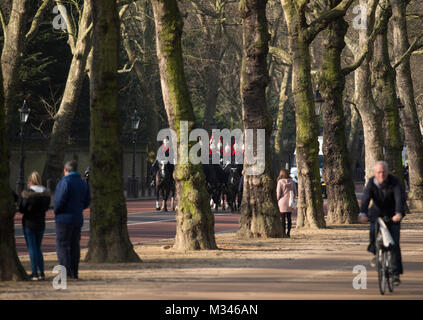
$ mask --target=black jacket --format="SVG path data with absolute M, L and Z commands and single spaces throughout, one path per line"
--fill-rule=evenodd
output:
M 23 226 L 35 231 L 41 231 L 45 229 L 45 212 L 49 209 L 50 203 L 50 195 L 49 191 L 45 189 L 41 192 L 35 192 L 32 188 L 27 191 L 23 191 L 18 201 L 19 211 L 23 214 L 22 221 Z
M 405 191 L 399 179 L 393 175 L 389 174 L 386 181 L 382 186 L 378 186 L 374 181 L 374 177 L 370 178 L 364 190 L 361 201 L 361 208 L 360 212 L 368 214 L 369 212 L 369 208 L 370 200 L 373 200 L 373 205 L 370 210 L 371 210 L 370 219 L 373 220 L 377 217 L 374 215 L 393 217 L 395 213 L 399 213 L 405 216 Z

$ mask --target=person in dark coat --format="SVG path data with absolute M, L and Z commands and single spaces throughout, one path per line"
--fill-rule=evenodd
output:
M 385 220 L 390 233 L 395 243 L 392 253 L 392 263 L 394 278 L 394 284 L 399 285 L 400 281 L 399 275 L 403 273 L 400 245 L 400 222 L 405 215 L 405 191 L 403 186 L 398 178 L 388 173 L 388 167 L 387 163 L 383 161 L 378 161 L 374 168 L 374 176 L 370 178 L 364 190 L 361 201 L 360 222 L 364 223 L 370 220 L 370 243 L 367 250 L 376 255 L 375 236 L 376 218 L 381 217 Z M 369 209 L 370 200 L 373 200 L 373 206 Z M 370 264 L 375 265 L 375 257 Z
M 54 208 L 56 227 L 56 251 L 60 265 L 66 268 L 68 277 L 72 279 L 78 279 L 78 269 L 80 257 L 80 243 L 81 229 L 83 225 L 83 210 L 89 207 L 90 201 L 90 193 L 88 185 L 82 178 L 79 172 L 77 172 L 77 162 L 73 160 L 66 163 L 64 169 L 64 176 L 59 182 L 56 188 L 54 200 Z
M 32 273 L 30 277 L 31 280 L 45 280 L 43 254 L 41 249 L 41 245 L 45 227 L 45 215 L 50 205 L 50 193 L 42 184 L 41 178 L 38 172 L 32 172 L 28 179 L 28 190 L 22 192 L 22 193 L 18 200 L 18 204 L 19 212 L 23 213 L 22 222 L 23 232 L 28 249 L 31 263 Z

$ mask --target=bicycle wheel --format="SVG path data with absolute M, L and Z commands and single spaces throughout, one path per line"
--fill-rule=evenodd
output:
M 377 248 L 376 255 L 376 261 L 378 276 L 379 289 L 381 294 L 384 295 L 386 288 L 386 279 L 385 274 L 386 276 L 384 265 L 384 256 L 383 252 L 381 248 Z
M 384 252 L 386 261 L 385 265 L 386 271 L 386 278 L 388 286 L 389 291 L 392 292 L 393 292 L 394 287 L 393 282 L 393 278 L 392 267 L 391 263 L 392 255 L 390 250 Z

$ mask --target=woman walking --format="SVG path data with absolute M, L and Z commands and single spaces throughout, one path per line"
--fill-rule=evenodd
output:
M 281 214 L 283 234 L 284 238 L 288 237 L 289 239 L 292 225 L 291 215 L 295 210 L 294 206 L 293 204 L 297 196 L 297 192 L 295 182 L 290 178 L 288 170 L 282 169 L 280 172 L 277 183 L 277 191 L 276 189 L 279 210 Z M 290 197 L 295 197 L 291 200 Z M 287 223 L 287 229 L 285 228 Z
M 19 212 L 23 213 L 22 222 L 23 230 L 30 257 L 32 272 L 30 279 L 33 280 L 45 280 L 44 269 L 44 264 L 43 255 L 41 249 L 41 244 L 45 228 L 45 212 L 49 209 L 50 201 L 50 193 L 42 184 L 41 178 L 38 172 L 33 172 L 28 178 L 28 190 L 22 192 L 18 202 L 19 208 Z

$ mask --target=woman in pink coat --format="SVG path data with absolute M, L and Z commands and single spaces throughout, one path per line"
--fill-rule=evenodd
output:
M 290 207 L 289 204 L 290 195 L 290 191 L 293 191 L 295 198 L 297 197 L 297 192 L 295 182 L 290 178 L 288 170 L 282 169 L 280 172 L 277 183 L 277 191 L 276 189 L 279 210 L 281 214 L 282 222 L 283 233 L 283 237 L 290 237 L 290 232 L 292 224 L 291 215 L 295 210 L 295 208 Z M 288 228 L 286 232 L 286 219 L 288 223 Z

